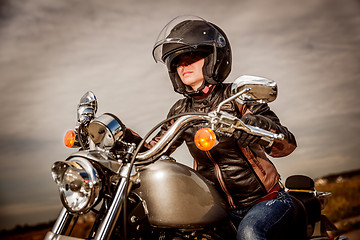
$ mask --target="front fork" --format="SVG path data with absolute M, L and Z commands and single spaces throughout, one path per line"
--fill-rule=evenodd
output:
M 124 199 L 123 200 L 124 193 L 126 190 L 126 178 L 121 178 L 121 180 L 119 184 L 114 198 L 111 205 L 106 214 L 105 217 L 99 227 L 94 238 L 94 240 L 106 240 L 110 238 L 110 236 L 120 214 Z
M 73 218 L 73 215 L 68 212 L 65 207 L 63 207 L 52 229 L 52 233 L 56 235 L 60 235 L 65 234 L 65 233 Z

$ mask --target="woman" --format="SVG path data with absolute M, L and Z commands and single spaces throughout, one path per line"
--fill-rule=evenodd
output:
M 240 118 L 247 124 L 253 125 L 274 132 L 284 134 L 285 140 L 277 141 L 270 147 L 266 148 L 258 144 L 259 138 L 240 131 L 236 132 L 233 136 L 219 136 L 219 143 L 209 151 L 201 151 L 194 145 L 194 135 L 201 126 L 193 126 L 185 131 L 170 150 L 169 154 L 185 141 L 194 160 L 194 168 L 206 178 L 212 182 L 227 201 L 230 214 L 238 226 L 237 239 L 279 239 L 281 233 L 278 229 L 285 227 L 293 212 L 293 204 L 290 198 L 284 191 L 279 182 L 280 177 L 275 167 L 267 158 L 265 153 L 275 157 L 281 157 L 290 154 L 296 147 L 296 141 L 292 134 L 286 127 L 282 126 L 277 116 L 272 112 L 267 104 L 259 104 L 246 106 L 233 101 L 223 106 L 222 110 Z M 166 64 L 175 91 L 186 96 L 174 104 L 169 113 L 168 117 L 187 112 L 208 112 L 216 109 L 219 103 L 230 96 L 230 84 L 223 83 L 231 69 L 231 50 L 229 42 L 224 32 L 214 24 L 197 17 L 178 17 L 168 23 L 160 34 L 153 50 L 154 59 Z M 154 145 L 168 129 L 173 122 L 163 126 L 161 132 L 148 144 L 148 148 Z

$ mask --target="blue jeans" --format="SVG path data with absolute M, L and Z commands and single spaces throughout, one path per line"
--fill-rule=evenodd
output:
M 240 210 L 232 210 L 230 213 L 231 218 L 235 223 L 239 223 L 237 233 L 237 240 L 256 240 L 277 239 L 281 239 L 282 230 L 287 228 L 294 212 L 294 205 L 289 195 L 282 189 L 277 193 L 277 197 L 271 200 L 266 200 Z

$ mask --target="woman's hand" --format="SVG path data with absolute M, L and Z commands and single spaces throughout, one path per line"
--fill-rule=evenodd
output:
M 249 125 L 261 128 L 266 130 L 270 130 L 271 124 L 270 120 L 269 120 L 265 117 L 259 115 L 247 114 L 240 119 L 247 125 Z M 234 135 L 236 139 L 238 144 L 242 147 L 246 147 L 258 143 L 261 138 L 261 137 L 250 134 L 240 130 L 235 132 Z

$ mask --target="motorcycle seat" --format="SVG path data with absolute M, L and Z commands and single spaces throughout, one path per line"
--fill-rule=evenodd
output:
M 306 176 L 300 175 L 294 175 L 286 179 L 285 185 L 288 190 L 289 194 L 299 200 L 305 207 L 308 218 L 308 223 L 313 224 L 320 220 L 321 214 L 321 204 L 319 200 L 316 196 L 316 193 L 314 185 L 314 181 L 310 178 Z

